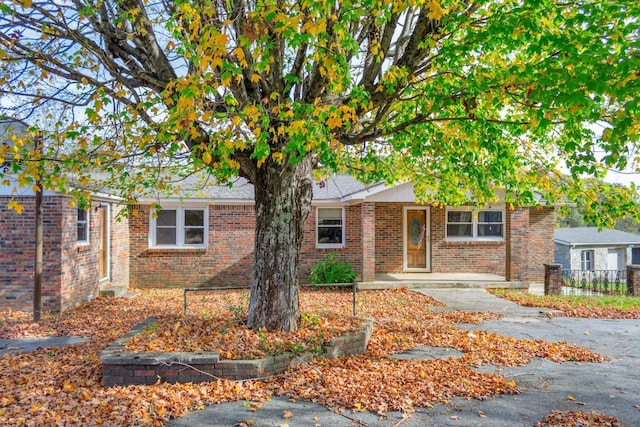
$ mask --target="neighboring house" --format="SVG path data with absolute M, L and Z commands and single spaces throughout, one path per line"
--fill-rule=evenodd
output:
M 491 273 L 515 282 L 542 282 L 544 278 L 544 264 L 552 261 L 554 206 L 508 208 L 503 202 L 475 211 L 465 207 L 457 209 L 446 207 L 416 204 L 412 185 L 407 183 L 391 187 L 380 184 L 367 186 L 348 176 L 333 176 L 315 184 L 312 210 L 307 221 L 300 256 L 300 282 L 306 284 L 310 268 L 329 253 L 336 253 L 339 260 L 351 262 L 361 282 L 375 282 L 377 274 L 419 272 L 448 273 Z M 253 207 L 253 186 L 239 178 L 232 186 L 209 186 L 192 197 L 145 201 L 131 208 L 135 214 L 130 216 L 130 286 L 134 288 L 155 288 L 250 285 L 255 222 Z M 163 208 L 155 213 L 150 206 L 158 202 Z
M 127 288 L 129 279 L 128 235 L 129 231 L 127 220 L 116 220 L 119 210 L 116 199 L 103 195 L 95 195 L 90 209 L 82 210 L 72 207 L 70 196 L 48 192 L 44 192 L 42 205 L 44 235 L 42 289 L 41 298 L 43 311 L 60 312 L 98 296 L 100 291 L 110 288 Z M 0 310 L 33 310 L 35 250 L 35 197 L 31 190 L 19 190 L 17 194 L 12 193 L 14 186 L 0 186 L 0 300 Z M 12 198 L 24 206 L 23 212 L 19 214 L 6 207 Z
M 581 227 L 577 228 L 564 228 L 556 229 L 554 233 L 555 251 L 555 262 L 561 264 L 563 269 L 590 271 L 601 270 L 626 270 L 628 264 L 640 264 L 640 235 L 612 229 L 604 229 L 600 231 L 595 227 Z

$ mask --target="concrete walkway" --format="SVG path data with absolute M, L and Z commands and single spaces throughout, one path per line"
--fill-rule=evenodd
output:
M 213 405 L 170 422 L 169 426 L 234 426 L 252 419 L 254 427 L 287 425 L 292 426 L 367 426 L 376 427 L 400 425 L 404 427 L 433 426 L 533 426 L 555 410 L 565 411 L 598 412 L 616 417 L 628 427 L 640 425 L 640 320 L 615 320 L 556 318 L 545 317 L 542 309 L 522 307 L 494 296 L 481 289 L 419 289 L 418 291 L 448 304 L 444 310 L 487 311 L 502 313 L 505 317 L 500 320 L 484 322 L 480 325 L 456 325 L 462 328 L 472 330 L 485 330 L 517 338 L 541 339 L 552 342 L 561 341 L 582 346 L 608 356 L 610 361 L 603 363 L 556 363 L 543 359 L 536 359 L 523 367 L 503 368 L 492 366 L 479 367 L 479 371 L 496 373 L 516 382 L 521 391 L 519 395 L 507 395 L 482 401 L 459 399 L 429 408 L 419 408 L 406 420 L 401 413 L 390 413 L 383 419 L 372 413 L 352 413 L 336 414 L 319 405 L 304 401 L 291 402 L 285 398 L 277 398 L 265 403 L 263 409 L 252 413 L 243 401 Z M 405 353 L 402 358 L 426 358 L 455 356 L 455 350 L 427 348 Z M 286 419 L 282 417 L 283 411 L 290 411 L 294 417 Z
M 60 336 L 56 337 L 32 338 L 12 340 L 0 338 L 0 356 L 1 356 L 7 353 L 18 352 L 27 352 L 35 350 L 39 348 L 45 348 L 62 346 L 73 345 L 84 343 L 87 339 L 82 337 L 66 336 Z

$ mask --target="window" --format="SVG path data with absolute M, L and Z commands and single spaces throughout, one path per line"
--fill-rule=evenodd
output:
M 206 247 L 207 235 L 208 211 L 204 208 L 166 208 L 158 211 L 151 217 L 150 228 L 151 246 L 160 247 Z
M 89 244 L 89 211 L 82 209 L 77 209 L 77 242 L 80 244 Z
M 502 240 L 504 237 L 504 210 L 488 209 L 475 212 L 463 209 L 447 209 L 446 214 L 446 238 L 453 240 Z
M 473 238 L 473 228 L 472 211 L 447 211 L 447 237 Z
M 332 248 L 344 246 L 344 208 L 317 208 L 317 247 L 322 248 Z
M 581 270 L 586 271 L 593 271 L 594 269 L 594 251 L 592 250 L 582 250 L 581 253 Z

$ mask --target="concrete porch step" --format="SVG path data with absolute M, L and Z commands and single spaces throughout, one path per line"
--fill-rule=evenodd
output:
M 405 287 L 412 289 L 479 289 L 498 288 L 507 289 L 528 290 L 529 284 L 524 282 L 486 281 L 414 281 L 407 280 L 403 281 L 386 281 L 364 282 L 358 282 L 358 290 L 371 289 L 391 289 Z

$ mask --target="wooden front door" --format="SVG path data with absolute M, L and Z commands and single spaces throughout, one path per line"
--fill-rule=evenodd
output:
M 109 247 L 108 216 L 108 206 L 102 206 L 97 211 L 100 230 L 99 235 L 99 258 L 98 263 L 99 275 L 99 279 L 104 279 L 108 277 L 109 273 L 108 269 L 109 257 Z
M 405 237 L 406 257 L 405 261 L 406 269 L 411 270 L 428 270 L 429 266 L 429 231 L 428 211 L 425 209 L 407 209 L 405 219 Z

